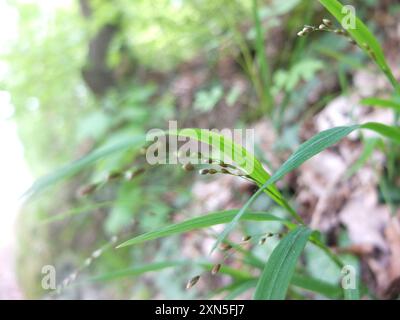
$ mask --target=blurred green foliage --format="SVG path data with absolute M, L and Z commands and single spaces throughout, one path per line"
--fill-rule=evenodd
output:
M 279 151 L 291 150 L 299 143 L 297 118 L 309 107 L 306 103 L 309 90 L 318 83 L 318 73 L 334 71 L 343 81 L 350 67 L 360 67 L 363 61 L 359 54 L 341 55 L 349 45 L 341 41 L 332 42 L 331 35 L 321 36 L 308 46 L 295 36 L 299 26 L 313 20 L 314 5 L 312 1 L 288 0 L 259 1 L 257 13 L 267 43 L 275 41 L 280 31 L 286 41 L 274 57 L 267 51 L 267 71 L 260 72 L 262 64 L 257 58 L 257 29 L 252 20 L 253 0 L 159 0 L 155 1 L 137 0 L 90 0 L 93 11 L 89 20 L 83 17 L 77 0 L 53 7 L 42 3 L 12 0 L 10 4 L 19 11 L 18 37 L 8 51 L 1 58 L 6 61 L 8 69 L 5 78 L 0 80 L 0 88 L 11 93 L 20 137 L 24 145 L 27 160 L 35 176 L 40 176 L 65 163 L 78 158 L 99 147 L 109 146 L 146 132 L 151 128 L 164 128 L 168 119 L 183 117 L 168 83 L 181 72 L 182 65 L 200 56 L 204 63 L 200 67 L 212 70 L 219 57 L 227 55 L 241 67 L 252 89 L 244 93 L 234 86 L 227 88 L 216 78 L 197 88 L 193 95 L 193 113 L 211 114 L 223 100 L 231 108 L 240 100 L 245 100 L 243 118 L 234 119 L 239 123 L 260 119 L 265 116 L 263 107 L 265 90 L 269 90 L 276 104 L 268 111 L 278 132 L 285 131 L 276 142 Z M 57 267 L 72 264 L 72 270 L 79 268 L 84 260 L 112 237 L 152 230 L 175 218 L 174 214 L 187 207 L 190 202 L 192 177 L 173 167 L 155 168 L 128 182 L 113 181 L 103 185 L 93 196 L 82 198 L 75 196 L 80 186 L 105 180 L 108 174 L 140 167 L 139 150 L 129 150 L 102 159 L 93 166 L 26 205 L 20 220 L 21 266 L 34 262 L 29 272 L 19 271 L 28 297 L 41 297 L 44 293 L 40 288 L 40 267 L 45 264 L 57 263 Z M 103 274 L 150 261 L 180 260 L 182 254 L 180 239 L 173 238 L 134 249 L 108 250 L 84 272 L 92 274 Z M 188 275 L 200 270 L 198 266 L 184 266 L 184 271 L 168 269 L 155 276 L 151 287 L 133 278 L 106 284 L 111 296 L 149 298 L 160 292 L 169 298 L 196 298 L 199 294 L 185 291 L 183 285 Z M 89 62 L 87 56 L 91 40 L 104 25 L 114 25 L 117 29 L 106 55 L 106 65 L 117 74 L 124 73 L 126 60 L 130 71 L 116 85 L 100 96 L 94 95 L 86 85 L 82 73 Z M 264 259 L 272 252 L 259 247 L 255 249 L 255 256 Z M 262 232 L 264 224 L 244 227 L 245 232 Z M 164 75 L 167 81 L 154 81 L 153 72 Z M 271 204 L 262 199 L 261 211 Z M 318 252 L 308 250 L 307 255 L 318 256 Z M 265 86 L 265 79 L 271 79 L 272 86 Z M 322 107 L 317 104 L 309 108 L 313 110 Z M 326 279 L 326 275 L 317 274 L 317 278 Z M 377 1 L 368 1 L 369 6 L 375 5 Z M 279 231 L 274 224 L 271 231 Z

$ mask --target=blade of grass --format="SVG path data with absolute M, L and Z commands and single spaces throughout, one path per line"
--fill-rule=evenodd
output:
M 343 294 L 342 290 L 339 285 L 334 285 L 318 279 L 311 277 L 303 275 L 297 274 L 295 273 L 291 281 L 291 285 L 316 293 L 321 294 L 327 298 L 336 299 L 340 298 Z
M 62 167 L 50 174 L 36 180 L 30 188 L 24 193 L 23 197 L 29 198 L 42 192 L 47 188 L 64 179 L 72 176 L 76 174 L 83 169 L 94 163 L 102 158 L 118 152 L 121 152 L 133 147 L 138 147 L 142 146 L 145 142 L 145 137 L 140 135 L 124 140 L 117 144 L 100 148 L 81 158 L 66 165 Z
M 397 143 L 400 143 L 400 128 L 398 127 L 385 125 L 381 123 L 371 122 L 359 126 L 361 127 L 359 128 L 371 130 Z
M 364 50 L 376 63 L 379 67 L 384 73 L 396 91 L 399 92 L 400 90 L 400 86 L 388 65 L 386 60 L 381 46 L 378 41 L 372 33 L 364 23 L 357 17 L 355 17 L 356 24 L 354 29 L 349 27 L 347 30 L 351 37 L 357 42 L 358 46 Z M 320 3 L 335 17 L 338 22 L 342 24 L 347 14 L 346 11 L 343 11 L 343 5 L 339 1 L 335 0 L 319 0 Z
M 265 267 L 257 284 L 256 290 L 254 295 L 254 299 L 259 300 L 271 299 L 276 300 L 280 300 L 284 299 L 296 266 L 297 261 L 303 250 L 312 232 L 308 227 L 300 226 L 292 231 L 284 237 L 273 251 L 265 266 Z
M 167 261 L 165 262 L 158 262 L 140 266 L 136 266 L 116 271 L 95 276 L 88 279 L 88 281 L 108 281 L 117 279 L 121 278 L 132 277 L 138 276 L 148 272 L 159 271 L 168 268 L 174 267 L 188 263 L 184 261 Z
M 228 226 L 223 230 L 213 248 L 213 250 L 221 243 L 235 226 L 242 216 L 253 202 L 263 191 L 266 188 L 280 179 L 289 172 L 295 169 L 307 160 L 320 152 L 336 143 L 341 139 L 359 127 L 358 124 L 354 126 L 344 127 L 337 127 L 321 132 L 302 144 L 276 172 L 271 178 L 267 180 L 261 188 L 248 200 Z
M 299 146 L 299 147 L 288 159 L 252 196 L 244 205 L 240 210 L 235 217 L 225 228 L 221 233 L 213 247 L 212 251 L 223 241 L 235 226 L 243 214 L 247 211 L 250 206 L 264 190 L 281 179 L 288 173 L 299 167 L 303 163 L 324 150 L 332 146 L 357 129 L 368 129 L 380 134 L 396 142 L 400 143 L 400 128 L 392 126 L 388 126 L 383 124 L 370 122 L 362 125 L 342 126 L 329 129 L 321 132 L 311 138 Z
M 368 106 L 370 106 L 382 108 L 389 108 L 394 110 L 395 111 L 400 112 L 400 104 L 391 100 L 381 99 L 382 98 L 369 97 L 371 98 L 366 98 L 361 100 L 361 104 Z
M 215 150 L 219 150 L 223 155 L 236 163 L 243 170 L 260 186 L 270 178 L 270 174 L 266 171 L 256 157 L 242 146 L 237 144 L 229 138 L 212 131 L 203 129 L 189 128 L 191 129 L 184 129 L 177 131 L 169 131 L 168 134 L 192 139 L 209 145 Z M 297 221 L 302 222 L 301 218 L 298 215 L 290 206 L 276 187 L 272 183 L 264 190 L 268 196 L 278 204 L 289 212 Z
M 117 248 L 133 245 L 160 238 L 183 233 L 194 230 L 213 226 L 230 222 L 234 218 L 238 211 L 239 210 L 230 210 L 210 214 L 193 218 L 176 224 L 169 225 L 133 238 L 122 243 Z M 272 215 L 267 213 L 249 213 L 242 216 L 242 220 L 253 221 L 278 221 L 284 223 L 291 224 L 289 221 Z
M 259 14 L 258 0 L 252 0 L 252 8 L 256 34 L 256 54 L 258 62 L 260 69 L 261 78 L 263 86 L 263 103 L 265 106 L 264 111 L 268 113 L 273 104 L 273 100 L 270 89 L 270 69 L 267 61 L 267 57 L 264 43 L 265 35 L 263 31 L 263 28 Z
M 56 215 L 44 218 L 40 220 L 40 224 L 47 224 L 59 221 L 85 213 L 92 211 L 96 209 L 111 206 L 116 203 L 114 202 L 116 201 L 102 201 L 104 202 L 93 203 L 85 206 L 74 208 L 70 210 L 68 210 Z
M 294 273 L 293 277 L 291 281 L 291 285 L 323 296 L 332 299 L 337 299 L 343 296 L 343 292 L 339 285 L 334 285 L 318 279 L 312 277 Z M 239 280 L 238 281 L 219 290 L 217 292 L 227 291 L 230 293 L 223 299 L 230 300 L 234 299 L 241 294 L 247 291 L 256 287 L 258 282 L 258 278 L 251 278 L 247 279 Z

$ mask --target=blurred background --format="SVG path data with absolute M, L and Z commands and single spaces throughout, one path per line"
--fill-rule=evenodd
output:
M 360 99 L 372 96 L 388 97 L 391 86 L 367 57 L 345 39 L 332 33 L 322 32 L 299 38 L 297 34 L 305 24 L 318 25 L 328 15 L 317 1 L 301 0 L 154 0 L 0 0 L 0 218 L 0 299 L 168 299 L 225 298 L 232 279 L 230 275 L 206 276 L 191 290 L 185 290 L 186 282 L 215 260 L 208 255 L 214 237 L 207 232 L 195 232 L 116 250 L 115 245 L 131 237 L 167 224 L 208 212 L 240 207 L 255 190 L 254 185 L 231 176 L 203 177 L 172 165 L 149 168 L 133 179 L 124 179 L 118 174 L 144 166 L 140 150 L 133 148 L 104 157 L 26 201 L 23 195 L 35 180 L 96 149 L 116 144 L 154 128 L 167 128 L 169 120 L 177 120 L 179 127 L 222 128 L 254 128 L 256 136 L 256 154 L 270 170 L 276 169 L 300 143 L 318 132 L 334 126 L 374 121 L 392 124 L 391 111 L 360 106 Z M 329 245 L 339 250 L 360 269 L 365 284 L 378 298 L 398 295 L 400 271 L 400 229 L 398 205 L 400 200 L 399 150 L 392 148 L 395 166 L 387 169 L 385 152 L 376 147 L 380 141 L 372 134 L 350 136 L 334 148 L 315 157 L 289 176 L 279 185 L 308 223 L 322 231 Z M 348 1 L 357 8 L 357 16 L 366 21 L 380 40 L 396 76 L 400 76 L 400 6 L 397 0 Z M 318 250 L 307 247 L 304 261 L 305 273 L 329 283 L 337 283 L 341 272 Z M 42 288 L 43 266 L 55 266 L 57 284 L 64 284 L 58 292 Z M 260 197 L 253 208 L 283 215 L 266 197 Z M 265 231 L 266 225 L 250 223 L 242 226 L 238 233 L 255 234 Z M 253 246 L 254 253 L 263 260 L 269 255 L 275 243 L 273 239 L 266 246 Z M 292 292 L 292 298 L 324 298 L 299 289 Z M 248 267 L 232 256 L 225 262 L 237 271 Z M 268 225 L 268 230 L 279 230 L 279 226 Z M 101 184 L 94 192 L 89 186 Z M 238 297 L 251 298 L 245 292 Z

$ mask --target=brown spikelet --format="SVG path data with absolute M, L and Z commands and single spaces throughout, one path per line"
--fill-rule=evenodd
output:
M 80 198 L 81 197 L 87 196 L 93 193 L 96 189 L 98 185 L 96 184 L 91 184 L 83 186 L 78 189 L 77 194 Z
M 199 172 L 200 175 L 207 175 L 209 173 L 209 169 L 201 169 Z
M 107 179 L 108 181 L 117 179 L 122 177 L 124 175 L 120 172 L 111 172 L 110 174 L 109 172 Z
M 214 275 L 218 273 L 221 268 L 221 264 L 215 264 L 212 269 L 211 272 L 212 275 Z
M 333 24 L 332 23 L 330 20 L 325 18 L 325 19 L 322 20 L 323 24 L 328 27 L 332 27 Z
M 222 161 L 220 161 L 219 166 L 221 166 L 223 168 L 227 168 L 228 166 L 228 164 L 227 164 Z
M 220 250 L 223 251 L 228 251 L 233 248 L 232 247 L 232 246 L 226 243 L 222 243 L 221 245 L 220 243 Z
M 200 278 L 200 276 L 198 275 L 189 280 L 186 286 L 186 289 L 189 289 L 196 285 Z
M 189 172 L 194 170 L 194 166 L 190 163 L 187 163 L 182 166 L 182 167 L 184 170 Z

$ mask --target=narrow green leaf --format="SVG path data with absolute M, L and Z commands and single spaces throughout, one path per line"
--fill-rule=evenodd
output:
M 394 88 L 398 91 L 400 89 L 399 85 L 394 76 L 388 65 L 386 60 L 381 46 L 378 41 L 365 24 L 357 17 L 355 17 L 356 24 L 354 29 L 349 27 L 347 30 L 351 37 L 357 42 L 358 46 L 364 50 L 376 63 L 385 74 Z M 339 23 L 343 24 L 348 13 L 344 9 L 343 11 L 344 6 L 337 0 L 319 0 L 320 3 L 336 18 Z
M 133 277 L 141 275 L 145 273 L 150 272 L 162 270 L 167 268 L 174 267 L 188 263 L 184 261 L 168 261 L 166 262 L 159 262 L 153 263 L 146 265 L 140 266 L 136 266 L 116 271 L 95 276 L 87 280 L 90 281 L 106 281 L 129 277 Z
M 256 157 L 242 146 L 237 144 L 231 139 L 215 132 L 204 129 L 191 128 L 187 129 L 183 129 L 178 131 L 169 131 L 168 134 L 189 138 L 210 145 L 214 151 L 219 151 L 219 160 L 228 160 L 220 157 L 226 157 L 230 160 L 234 161 L 243 171 L 248 173 L 249 177 L 253 179 L 258 186 L 262 185 L 270 178 L 270 174 L 266 171 Z M 276 187 L 272 183 L 262 190 L 278 204 L 289 212 L 297 221 L 302 222 L 301 218 L 299 216 L 290 206 Z
M 230 222 L 235 216 L 239 210 L 229 210 L 206 215 L 187 220 L 183 222 L 166 226 L 131 239 L 119 245 L 117 248 L 133 245 L 152 240 L 164 237 L 183 233 L 194 230 L 213 226 Z M 242 220 L 257 221 L 279 221 L 283 223 L 291 224 L 289 221 L 272 215 L 267 213 L 248 213 L 242 217 Z
M 32 186 L 25 192 L 24 197 L 30 197 L 40 193 L 49 187 L 53 185 L 61 180 L 74 175 L 83 169 L 87 167 L 100 159 L 115 153 L 124 151 L 129 148 L 142 146 L 145 142 L 145 137 L 140 135 L 125 140 L 117 144 L 100 148 L 81 158 L 60 168 L 54 172 L 50 174 L 36 180 Z
M 354 288 L 343 288 L 344 296 L 345 300 L 360 300 L 361 296 L 361 289 L 362 285 L 359 278 L 357 276 L 355 279 Z M 349 273 L 348 275 L 350 275 Z
M 344 289 L 344 294 L 345 300 L 360 300 L 360 292 L 358 288 L 356 289 Z
M 263 87 L 263 95 L 265 95 L 265 100 L 261 103 L 268 103 L 264 110 L 268 111 L 272 105 L 273 100 L 271 94 L 270 73 L 270 69 L 268 64 L 264 41 L 265 37 L 261 20 L 259 15 L 258 0 L 253 0 L 252 5 L 253 17 L 255 26 L 256 36 L 256 53 L 258 62 L 260 69 L 260 73 L 262 81 Z
M 298 167 L 303 163 L 315 155 L 328 148 L 333 145 L 352 132 L 360 127 L 360 125 L 337 127 L 319 133 L 302 144 L 276 172 L 244 205 L 229 225 L 223 230 L 214 246 L 215 249 L 226 237 L 235 226 L 242 216 L 257 197 L 267 188 L 279 180 L 288 173 Z
M 105 202 L 100 202 L 94 203 L 81 207 L 77 207 L 52 216 L 47 217 L 40 221 L 41 224 L 46 224 L 58 221 L 60 221 L 64 219 L 69 218 L 85 213 L 89 212 L 93 212 L 95 209 L 112 206 L 116 202 L 112 201 L 103 201 Z
M 192 128 L 189 128 L 176 131 L 167 131 L 168 134 L 192 139 L 209 145 L 212 149 L 212 155 L 218 157 L 218 160 L 222 160 L 226 162 L 228 160 L 232 161 L 258 183 L 262 183 L 270 177 L 261 164 L 252 153 L 242 146 L 236 143 L 231 139 L 213 131 L 204 129 Z M 273 186 L 269 188 L 271 192 L 270 195 L 278 204 L 282 204 L 282 196 L 277 188 Z
M 366 129 L 371 130 L 400 144 L 400 127 L 389 126 L 379 123 L 370 122 L 362 125 L 342 126 L 329 129 L 321 132 L 311 138 L 302 144 L 276 172 L 267 181 L 243 206 L 235 217 L 231 222 L 220 234 L 214 246 L 213 250 L 222 242 L 235 226 L 241 217 L 260 194 L 271 185 L 275 183 L 286 175 L 317 154 L 339 142 L 343 138 L 357 129 Z
M 369 122 L 371 123 L 367 123 L 360 126 L 362 129 L 366 129 L 371 130 L 378 133 L 379 134 L 396 142 L 396 143 L 400 143 L 400 128 L 395 126 L 391 126 L 385 125 L 381 123 Z
M 343 294 L 342 290 L 339 285 L 334 285 L 318 279 L 311 277 L 303 275 L 298 274 L 294 273 L 291 283 L 294 286 L 316 293 L 320 294 L 328 298 L 335 299 L 340 298 Z
M 368 106 L 371 106 L 383 108 L 389 108 L 394 110 L 400 112 L 400 103 L 395 102 L 391 100 L 389 100 L 378 98 L 370 97 L 372 98 L 366 98 L 361 100 L 361 104 Z
M 267 262 L 258 282 L 254 296 L 254 299 L 259 300 L 271 299 L 276 300 L 280 300 L 284 299 L 295 269 L 297 261 L 303 250 L 312 232 L 308 227 L 300 226 L 292 231 L 284 238 L 280 242 L 274 250 Z

